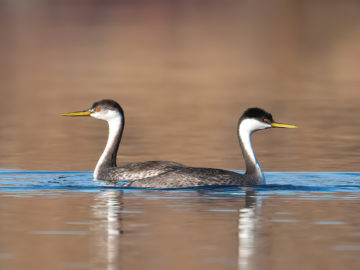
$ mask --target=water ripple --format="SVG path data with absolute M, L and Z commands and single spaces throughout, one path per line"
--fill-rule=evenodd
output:
M 226 194 L 229 198 L 234 197 L 245 196 L 245 192 L 251 190 L 257 191 L 260 196 L 289 195 L 299 194 L 301 199 L 345 199 L 360 199 L 360 173 L 354 172 L 268 172 L 265 173 L 268 185 L 253 187 L 232 187 L 226 186 L 202 187 L 179 189 L 167 189 L 167 192 L 177 193 L 181 197 L 182 193 L 195 192 L 203 192 L 208 194 L 207 199 L 211 198 L 215 199 L 219 198 L 224 199 L 220 194 Z M 139 194 L 139 190 L 144 191 L 157 189 L 136 189 L 123 187 L 124 181 L 120 181 L 116 184 L 109 184 L 105 182 L 93 180 L 92 172 L 35 171 L 18 171 L 0 170 L 0 193 L 4 196 L 18 196 L 22 197 L 42 195 L 55 196 L 59 193 L 80 193 L 84 192 L 88 193 L 114 189 L 120 189 L 126 192 Z M 162 194 L 161 198 L 175 198 L 179 196 L 163 196 Z

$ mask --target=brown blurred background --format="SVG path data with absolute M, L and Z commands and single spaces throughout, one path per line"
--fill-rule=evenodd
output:
M 260 0 L 254 1 L 168 0 L 158 1 L 54 0 L 4 1 L 0 2 L 0 92 L 0 167 L 34 170 L 92 170 L 105 145 L 107 129 L 104 122 L 89 118 L 73 119 L 61 117 L 60 113 L 88 108 L 96 99 L 109 98 L 117 100 L 126 112 L 126 127 L 119 153 L 119 162 L 150 160 L 173 160 L 191 165 L 243 169 L 244 165 L 236 136 L 236 120 L 247 107 L 258 106 L 270 111 L 277 121 L 300 125 L 298 130 L 272 130 L 255 134 L 253 142 L 256 152 L 264 170 L 305 171 L 358 171 L 360 162 L 360 117 L 360 75 L 360 2 L 355 0 L 339 1 L 324 0 L 310 1 Z

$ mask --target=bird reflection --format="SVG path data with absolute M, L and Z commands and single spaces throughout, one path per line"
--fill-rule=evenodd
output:
M 256 227 L 258 226 L 262 202 L 261 198 L 257 197 L 255 191 L 247 191 L 245 198 L 245 207 L 240 209 L 239 210 L 238 235 L 238 269 L 253 269 L 253 265 L 251 263 L 252 256 L 255 254 L 255 240 Z
M 124 211 L 123 195 L 123 191 L 117 190 L 107 190 L 96 194 L 94 200 L 92 211 L 95 221 L 92 229 L 95 236 L 94 243 L 96 255 L 93 256 L 96 269 L 103 269 L 112 270 L 119 269 L 121 260 L 120 259 L 121 254 L 120 246 L 124 224 L 121 216 Z M 245 198 L 245 203 L 241 203 L 242 207 L 238 211 L 238 220 L 234 226 L 237 227 L 238 254 L 237 263 L 239 270 L 251 270 L 255 268 L 254 264 L 258 240 L 256 236 L 259 229 L 261 215 L 262 201 L 255 191 L 246 191 Z M 209 196 L 208 191 L 198 190 L 199 197 L 192 201 L 192 205 L 188 211 L 198 210 L 199 205 L 203 209 L 208 209 L 210 205 L 217 203 L 213 200 L 205 200 Z M 153 253 L 142 246 L 140 242 L 138 248 L 142 250 L 143 254 Z M 194 197 L 194 193 L 183 193 L 184 198 L 188 197 Z M 158 195 L 157 191 L 153 194 L 148 192 L 147 196 Z M 169 248 L 170 242 L 162 248 Z M 200 219 L 199 222 L 205 222 L 205 220 Z M 181 221 L 184 218 L 179 217 Z
M 123 191 L 109 190 L 102 192 L 96 194 L 94 203 L 92 208 L 94 216 L 97 221 L 94 225 L 95 238 L 96 236 L 95 243 L 100 247 L 98 247 L 101 252 L 97 252 L 94 263 L 102 265 L 105 261 L 107 266 L 106 270 L 113 270 L 118 269 L 117 265 L 119 250 L 119 243 L 120 237 L 123 232 L 121 228 L 122 227 L 121 220 L 119 213 L 122 208 L 122 201 Z

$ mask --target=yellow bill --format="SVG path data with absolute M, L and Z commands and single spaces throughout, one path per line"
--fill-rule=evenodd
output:
M 88 116 L 93 112 L 89 111 L 78 111 L 80 112 L 75 112 L 60 114 L 63 116 Z
M 297 126 L 293 125 L 284 124 L 278 123 L 273 123 L 269 124 L 273 127 L 280 128 L 298 128 Z

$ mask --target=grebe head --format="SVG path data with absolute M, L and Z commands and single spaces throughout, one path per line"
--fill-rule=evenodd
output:
M 123 111 L 120 105 L 116 102 L 112 100 L 103 100 L 95 102 L 89 110 L 91 112 L 90 116 L 99 119 L 109 121 L 122 115 L 123 115 Z
M 297 128 L 297 126 L 277 123 L 274 121 L 272 115 L 264 110 L 259 108 L 248 108 L 243 114 L 239 120 L 239 128 L 241 128 L 245 130 L 250 133 L 260 130 L 271 128 Z
M 64 116 L 90 116 L 99 119 L 108 121 L 108 122 L 114 119 L 116 119 L 123 116 L 123 111 L 121 107 L 118 103 L 113 100 L 112 100 L 106 99 L 108 100 L 103 100 L 95 102 L 91 107 L 92 108 L 82 111 L 75 112 L 62 114 Z

